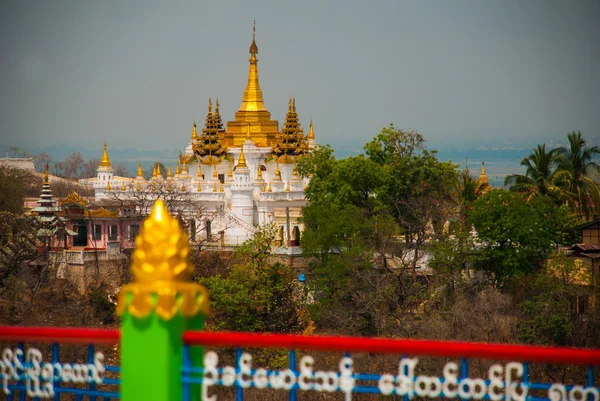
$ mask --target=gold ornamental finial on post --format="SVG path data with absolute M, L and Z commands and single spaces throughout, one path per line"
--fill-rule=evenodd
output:
M 197 129 L 196 122 L 194 118 L 193 125 L 191 139 L 193 141 L 194 141 L 198 140 Z
M 44 184 L 49 184 L 49 165 L 47 162 L 45 168 L 44 180 Z
M 188 237 L 182 230 L 177 219 L 173 218 L 166 208 L 162 200 L 157 200 L 150 215 L 144 222 L 137 238 L 131 268 L 134 278 L 134 282 L 122 288 L 118 305 L 117 312 L 120 316 L 127 308 L 134 316 L 141 317 L 147 316 L 154 308 L 160 317 L 167 320 L 174 316 L 180 310 L 185 315 L 194 316 L 199 310 L 208 313 L 208 300 L 205 288 L 189 281 L 194 268 L 189 259 L 189 250 Z M 130 303 L 126 306 L 124 294 L 132 289 L 134 296 Z M 159 292 L 158 298 L 155 303 L 150 294 L 155 291 Z M 181 302 L 177 301 L 177 294 L 182 297 Z
M 187 233 L 182 230 L 177 219 L 171 216 L 162 200 L 157 200 L 150 215 L 144 222 L 137 238 L 131 266 L 134 279 L 132 283 L 123 286 L 118 298 L 117 313 L 122 318 L 121 339 L 121 395 L 124 400 L 137 401 L 148 400 L 165 401 L 182 399 L 182 367 L 184 356 L 183 332 L 192 329 L 201 329 L 209 312 L 209 300 L 206 288 L 190 280 L 194 268 L 189 259 L 189 241 Z M 203 351 L 199 346 L 188 355 L 193 366 L 201 364 Z M 191 389 L 193 401 L 200 399 L 201 386 L 197 385 Z M 164 371 L 170 372 L 169 378 L 165 380 Z M 140 381 L 141 376 L 147 380 Z

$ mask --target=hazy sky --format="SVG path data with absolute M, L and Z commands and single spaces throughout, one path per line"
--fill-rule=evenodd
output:
M 505 0 L 325 1 L 169 1 L 17 0 L 0 2 L 0 143 L 26 147 L 33 143 L 43 146 L 67 143 L 84 148 L 98 148 L 105 139 L 111 148 L 184 149 L 189 139 L 193 117 L 203 124 L 208 96 L 219 99 L 224 120 L 230 120 L 239 107 L 246 82 L 253 20 L 257 20 L 260 82 L 266 105 L 275 120 L 283 121 L 289 96 L 296 95 L 298 112 L 306 129 L 312 116 L 318 142 L 359 147 L 391 122 L 402 128 L 418 129 L 436 147 L 476 144 L 561 140 L 567 131 L 580 130 L 594 143 L 600 138 L 600 1 Z

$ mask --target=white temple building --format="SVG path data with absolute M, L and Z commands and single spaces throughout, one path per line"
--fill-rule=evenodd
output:
M 306 202 L 303 191 L 309 180 L 298 176 L 296 161 L 310 152 L 316 145 L 311 120 L 309 133 L 305 136 L 296 111 L 295 98 L 289 100 L 287 113 L 281 130 L 264 105 L 258 78 L 258 49 L 253 35 L 250 51 L 248 82 L 243 95 L 242 103 L 233 120 L 223 125 L 217 99 L 214 109 L 210 98 L 204 126 L 199 132 L 194 121 L 191 137 L 173 172 L 170 165 L 164 177 L 157 163 L 154 168 L 153 176 L 148 180 L 143 177 L 140 163 L 135 178 L 114 176 L 106 145 L 96 178 L 80 180 L 81 184 L 93 187 L 96 202 L 110 203 L 113 199 L 127 205 L 132 213 L 148 213 L 154 200 L 160 197 L 190 230 L 191 240 L 205 240 L 225 246 L 239 245 L 253 234 L 259 224 L 276 223 L 282 244 L 297 246 L 302 232 L 301 211 Z

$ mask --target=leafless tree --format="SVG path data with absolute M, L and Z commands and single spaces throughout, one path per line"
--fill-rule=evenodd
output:
M 95 158 L 91 158 L 93 159 L 90 159 L 82 166 L 81 175 L 82 178 L 88 178 L 95 177 L 97 174 L 97 169 L 100 163 L 100 159 Z
M 54 161 L 51 165 L 50 169 L 50 173 L 53 175 L 60 177 L 64 177 L 65 175 L 65 168 L 66 166 L 64 161 Z
M 44 172 L 46 164 L 50 164 L 51 160 L 51 158 L 48 154 L 44 152 L 41 152 L 34 156 L 34 163 L 36 171 L 40 172 Z
M 65 162 L 65 175 L 68 177 L 79 177 L 82 168 L 85 162 L 80 152 L 73 152 L 68 155 L 64 162 Z
M 128 167 L 126 163 L 122 161 L 121 161 L 116 164 L 114 171 L 114 175 L 122 177 L 128 177 L 130 174 Z

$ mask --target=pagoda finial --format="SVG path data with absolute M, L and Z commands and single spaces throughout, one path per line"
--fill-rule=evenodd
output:
M 172 174 L 171 166 L 170 164 L 168 165 L 167 178 L 171 178 L 173 177 Z
M 44 184 L 49 184 L 49 165 L 47 162 L 45 168 L 44 180 Z
M 313 140 L 315 139 L 313 127 L 313 122 L 311 118 L 309 128 L 309 137 L 308 135 L 309 140 Z
M 142 169 L 141 162 L 138 162 L 137 175 L 139 177 L 143 177 L 143 173 Z
M 258 169 L 257 178 L 262 178 L 262 170 L 260 165 L 259 164 Z
M 217 114 L 218 116 L 219 112 L 219 102 L 217 97 L 215 105 L 215 114 Z
M 180 175 L 179 163 L 176 163 L 176 167 L 175 174 L 176 176 Z
M 250 48 L 250 52 L 251 56 L 249 61 L 250 63 L 249 68 L 247 85 L 243 95 L 242 103 L 238 111 L 243 112 L 247 112 L 266 111 L 263 99 L 262 92 L 260 88 L 258 76 L 258 68 L 257 64 L 258 60 L 256 56 L 258 53 L 258 48 L 255 41 L 255 27 L 253 33 L 253 39 Z
M 213 165 L 213 178 L 215 178 L 215 180 L 218 176 L 217 172 L 216 165 Z
M 482 162 L 481 175 L 486 175 L 485 170 L 484 161 L 482 158 Z
M 296 112 L 296 106 L 295 97 L 293 97 L 292 100 L 292 111 L 295 112 Z
M 243 148 L 242 146 L 240 152 L 240 157 L 238 161 L 237 167 L 242 168 L 247 168 L 246 160 L 244 155 Z
M 100 164 L 100 166 L 105 166 L 110 167 L 111 165 L 110 160 L 107 153 L 107 147 L 106 142 L 104 142 L 103 149 L 103 155 Z
M 198 140 L 197 129 L 196 122 L 194 118 L 193 125 L 191 139 L 194 140 Z
M 212 102 L 210 97 L 209 96 L 208 105 L 208 113 L 211 114 L 212 112 Z
M 250 54 L 254 55 L 258 53 L 258 48 L 255 41 L 256 27 L 256 21 L 254 20 L 253 28 L 253 32 L 252 43 L 249 50 Z
M 186 175 L 188 174 L 187 165 L 185 161 L 185 159 L 182 164 L 182 168 L 181 173 Z

